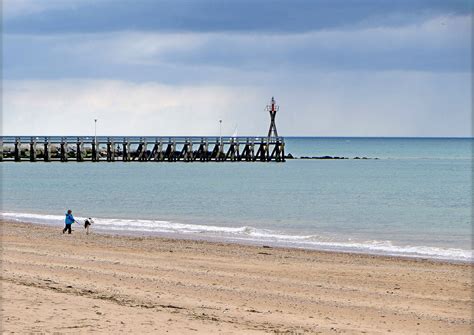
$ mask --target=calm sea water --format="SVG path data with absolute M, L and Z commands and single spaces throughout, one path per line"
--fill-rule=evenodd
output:
M 97 219 L 93 229 L 122 233 L 156 234 L 321 249 L 437 258 L 455 260 L 472 261 L 472 139 L 355 138 L 286 138 L 286 151 L 296 156 L 315 156 L 378 157 L 378 160 L 290 160 L 283 164 L 243 163 L 146 163 L 1 163 L 3 218 L 61 226 L 65 210 L 71 208 L 79 219 L 90 216 Z

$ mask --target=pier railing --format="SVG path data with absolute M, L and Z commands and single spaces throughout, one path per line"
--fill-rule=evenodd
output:
M 179 161 L 190 162 L 221 162 L 225 161 L 240 162 L 285 162 L 284 137 L 154 137 L 80 136 L 1 136 L 0 141 L 0 161 L 29 161 L 34 162 L 38 161 L 51 162 L 56 161 L 63 162 L 74 161 L 111 162 L 118 161 L 129 162 L 133 161 L 142 162 L 175 162 Z

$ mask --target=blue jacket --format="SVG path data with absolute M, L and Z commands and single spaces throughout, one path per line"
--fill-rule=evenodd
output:
M 65 223 L 66 224 L 71 224 L 75 222 L 75 220 L 72 214 L 67 214 L 66 212 Z

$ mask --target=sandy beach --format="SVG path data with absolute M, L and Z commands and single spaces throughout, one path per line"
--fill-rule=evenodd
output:
M 2 333 L 155 333 L 186 334 L 201 333 L 244 334 L 261 333 L 403 333 L 470 334 L 472 327 L 472 265 L 376 256 L 322 252 L 148 237 L 117 236 L 93 234 L 87 237 L 78 225 L 72 235 L 63 235 L 58 228 L 2 221 Z

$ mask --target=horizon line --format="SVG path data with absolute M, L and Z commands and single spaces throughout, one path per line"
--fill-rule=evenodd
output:
M 376 138 L 399 139 L 403 138 L 408 139 L 474 139 L 474 135 L 468 136 L 385 136 L 381 135 L 365 136 L 361 136 L 357 135 L 353 136 L 341 135 L 330 135 L 326 136 L 310 135 L 280 135 L 281 138 Z M 113 135 L 107 134 L 109 135 L 97 135 L 97 137 L 170 137 L 179 138 L 216 137 L 239 138 L 252 137 L 265 138 L 269 136 L 265 135 L 242 135 L 234 136 L 221 134 L 223 135 Z M 86 135 L 48 135 L 44 134 L 40 135 L 36 134 L 22 135 L 5 135 L 1 134 L 0 138 L 11 137 L 94 137 L 94 134 Z M 270 137 L 276 137 L 275 135 Z

